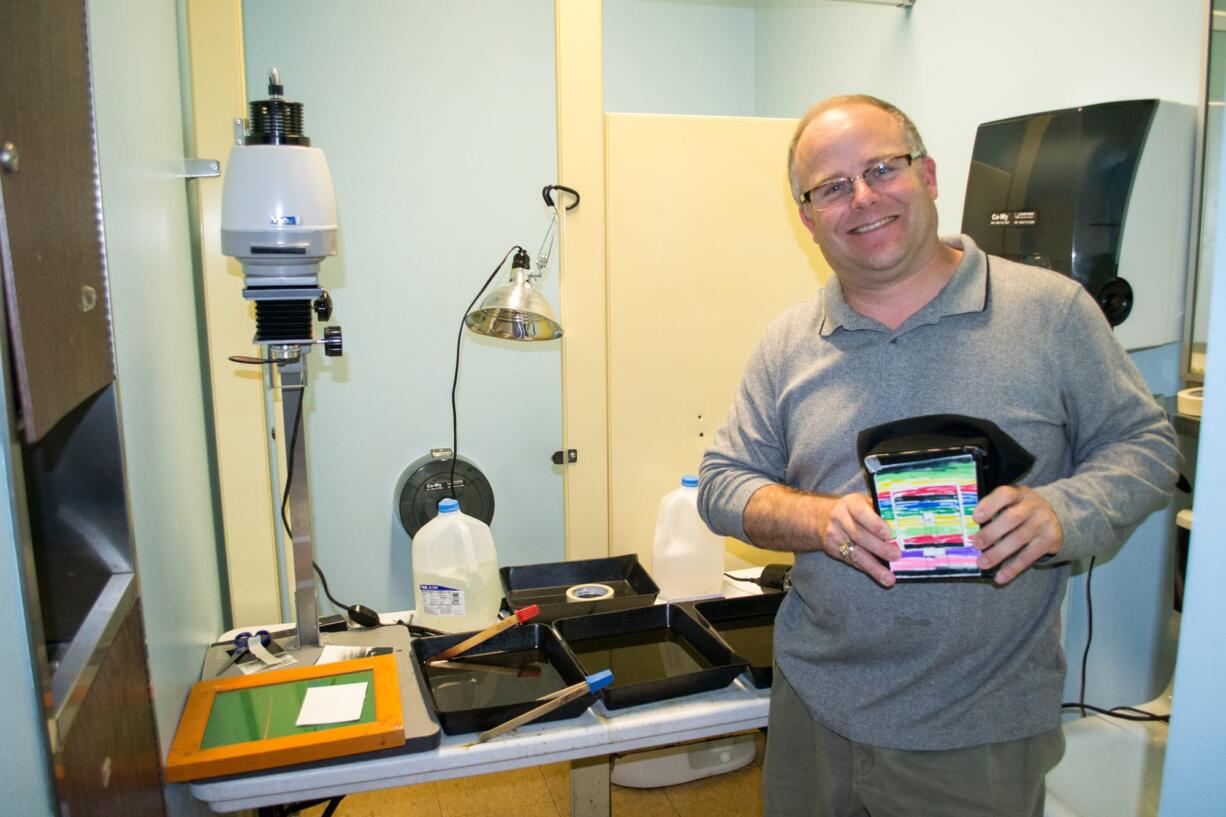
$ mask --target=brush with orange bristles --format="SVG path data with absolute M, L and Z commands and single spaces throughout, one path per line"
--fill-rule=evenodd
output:
M 426 661 L 432 663 L 449 660 L 477 646 L 509 628 L 525 623 L 539 614 L 539 606 L 534 604 L 515 611 L 513 615 L 498 621 L 469 638 L 441 652 Z

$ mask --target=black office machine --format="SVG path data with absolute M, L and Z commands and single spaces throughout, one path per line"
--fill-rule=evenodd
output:
M 1182 337 L 1194 165 L 1196 116 L 1194 107 L 1153 99 L 1111 102 L 1007 118 L 978 126 L 966 192 L 962 229 L 987 253 L 1056 270 L 1080 282 L 1099 303 L 1125 349 L 1139 349 L 1178 341 Z

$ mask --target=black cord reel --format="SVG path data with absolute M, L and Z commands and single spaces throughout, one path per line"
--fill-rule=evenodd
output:
M 495 507 L 493 491 L 489 481 L 477 466 L 462 456 L 454 460 L 454 482 L 452 476 L 452 453 L 450 449 L 436 449 L 411 463 L 402 475 L 395 490 L 399 520 L 409 536 L 413 537 L 424 524 L 437 515 L 439 500 L 453 496 L 460 504 L 461 511 L 488 524 L 492 522 Z

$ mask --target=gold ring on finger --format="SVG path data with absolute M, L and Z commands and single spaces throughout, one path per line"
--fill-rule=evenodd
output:
M 846 562 L 851 563 L 855 553 L 857 546 L 849 540 L 845 540 L 838 547 L 839 556 Z

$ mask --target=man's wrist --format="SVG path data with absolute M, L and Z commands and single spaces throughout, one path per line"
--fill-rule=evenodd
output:
M 832 498 L 800 491 L 781 484 L 771 484 L 760 489 L 750 498 L 743 515 L 743 526 L 746 534 L 755 546 L 767 549 L 797 552 L 802 551 L 820 550 L 822 545 L 821 531 L 834 504 Z

